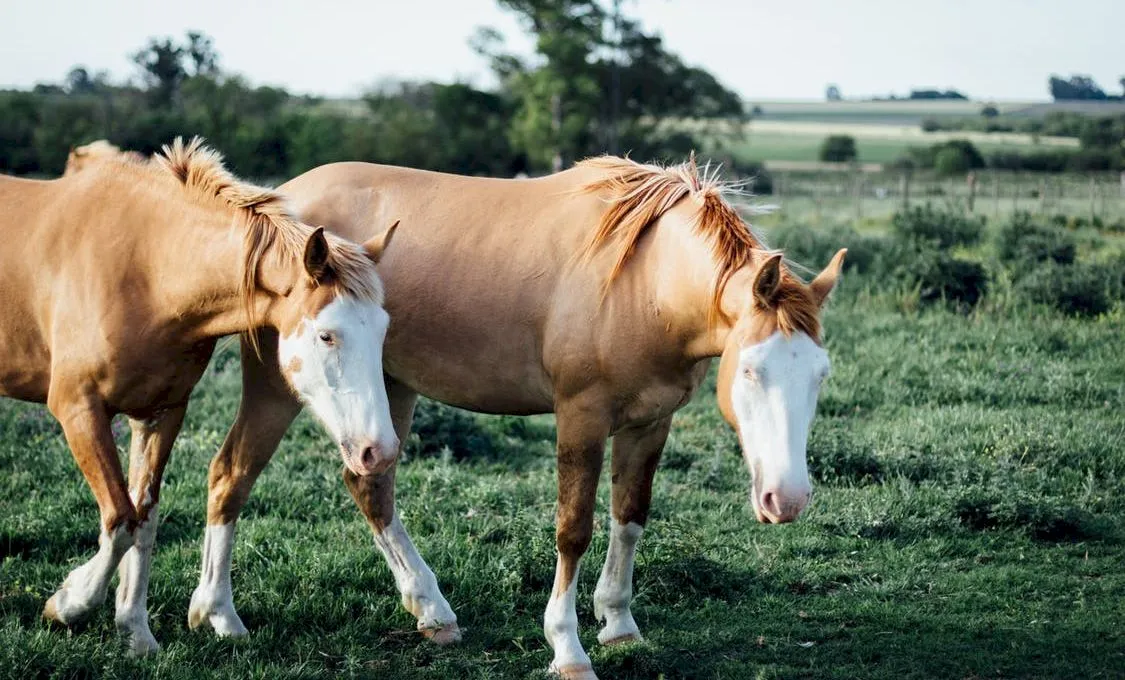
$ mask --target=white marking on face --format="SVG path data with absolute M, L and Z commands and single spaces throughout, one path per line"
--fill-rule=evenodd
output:
M 776 522 L 792 521 L 806 505 L 811 492 L 806 453 L 808 435 L 815 411 L 820 385 L 830 370 L 827 352 L 803 332 L 787 337 L 777 331 L 763 342 L 740 349 L 736 377 L 732 382 L 732 405 L 739 427 L 744 456 L 753 476 L 753 502 L 760 519 Z
M 346 465 L 357 474 L 370 474 L 383 469 L 397 457 L 398 443 L 391 420 L 382 367 L 382 348 L 389 321 L 388 315 L 379 305 L 341 296 L 329 303 L 313 318 L 305 318 L 291 335 L 281 337 L 279 344 L 279 362 L 287 379 L 303 403 L 309 407 L 339 445 Z
M 189 610 L 189 627 L 193 629 L 206 621 L 220 637 L 240 637 L 248 634 L 234 607 L 231 583 L 231 561 L 235 531 L 235 523 L 219 525 L 208 525 L 205 530 L 200 583 L 193 593 Z

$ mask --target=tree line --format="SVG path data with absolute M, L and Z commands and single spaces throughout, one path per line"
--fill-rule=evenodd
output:
M 344 102 L 294 94 L 280 88 L 253 85 L 242 76 L 225 72 L 212 38 L 192 31 L 182 39 L 152 39 L 132 56 L 141 82 L 117 84 L 78 65 L 61 84 L 42 84 L 29 91 L 0 91 L 0 172 L 54 175 L 62 171 L 70 147 L 103 137 L 123 148 L 151 153 L 177 135 L 201 135 L 223 152 L 234 171 L 247 176 L 273 179 L 291 176 L 324 163 L 340 160 L 362 160 L 469 174 L 509 175 L 550 171 L 582 157 L 610 151 L 646 158 L 680 158 L 692 150 L 705 150 L 725 135 L 738 135 L 747 116 L 740 97 L 704 70 L 687 64 L 666 49 L 660 37 L 644 31 L 636 20 L 597 0 L 499 0 L 535 38 L 536 54 L 528 60 L 507 51 L 503 34 L 491 28 L 480 29 L 470 44 L 486 58 L 500 85 L 487 91 L 465 83 L 391 82 L 370 89 L 357 101 Z

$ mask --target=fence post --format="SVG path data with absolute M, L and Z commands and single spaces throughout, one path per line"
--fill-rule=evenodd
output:
M 1000 208 L 1000 183 L 999 178 L 996 172 L 992 172 L 991 175 L 993 182 L 993 192 L 994 212 L 994 216 L 998 216 Z
M 858 170 L 855 176 L 853 186 L 853 190 L 856 208 L 856 218 L 857 222 L 862 220 L 863 210 L 862 211 L 863 195 L 863 190 L 864 178 L 862 170 Z
M 1048 187 L 1046 178 L 1041 178 L 1039 190 L 1039 211 L 1042 215 L 1046 213 L 1047 199 L 1047 187 Z
M 1091 221 L 1096 215 L 1096 196 L 1097 192 L 1096 179 L 1094 175 L 1091 175 L 1089 181 L 1089 191 L 1090 215 Z
M 821 202 L 821 187 L 819 182 L 814 182 L 813 187 L 813 196 L 815 211 L 815 220 L 819 223 L 821 220 L 822 215 Z
M 977 183 L 977 177 L 975 172 L 969 172 L 967 176 L 968 194 L 967 205 L 969 214 L 974 212 Z
M 903 170 L 903 173 L 900 177 L 900 190 L 902 205 L 904 210 L 909 208 L 910 200 L 910 187 L 912 176 L 912 170 L 908 167 Z M 1125 192 L 1125 173 L 1123 173 L 1123 192 Z

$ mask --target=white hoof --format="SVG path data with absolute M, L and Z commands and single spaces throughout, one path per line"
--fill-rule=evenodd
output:
M 202 623 L 207 623 L 219 637 L 244 637 L 250 634 L 231 604 L 215 606 L 200 597 L 193 596 L 192 602 L 189 608 L 188 624 L 190 629 L 197 629 Z
M 64 584 L 47 602 L 44 607 L 43 616 L 48 619 L 68 626 L 80 622 L 89 616 L 95 608 L 103 604 L 106 598 L 106 592 L 101 593 L 77 590 L 73 590 Z

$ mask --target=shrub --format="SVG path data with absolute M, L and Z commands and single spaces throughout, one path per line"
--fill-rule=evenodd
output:
M 800 225 L 786 225 L 773 230 L 769 233 L 769 244 L 784 251 L 788 258 L 802 265 L 815 269 L 825 266 L 840 248 L 848 248 L 848 253 L 844 265 L 845 270 L 862 274 L 878 269 L 883 261 L 894 248 L 888 237 L 859 234 L 853 227 L 840 225 L 825 229 L 818 229 Z
M 946 147 L 937 152 L 934 157 L 934 168 L 940 175 L 956 175 L 966 173 L 970 168 L 970 159 L 959 149 L 952 147 Z
M 954 257 L 943 251 L 933 251 L 921 255 L 916 261 L 914 277 L 917 282 L 921 300 L 927 302 L 944 300 L 962 304 L 970 307 L 975 305 L 987 290 L 989 281 L 987 272 L 981 263 Z
M 941 249 L 947 249 L 957 245 L 969 246 L 979 242 L 984 229 L 984 217 L 973 217 L 956 210 L 939 209 L 930 204 L 927 204 L 896 212 L 892 219 L 893 232 L 900 238 L 909 241 L 917 241 L 930 243 Z
M 1017 287 L 1025 298 L 1033 302 L 1048 305 L 1065 313 L 1078 316 L 1096 316 L 1109 310 L 1112 304 L 1111 297 L 1120 287 L 1109 267 L 1096 265 L 1078 264 L 1063 266 L 1055 264 L 1046 264 L 1034 270 L 1022 279 Z
M 846 135 L 831 135 L 825 139 L 820 148 L 819 155 L 820 160 L 826 162 L 850 162 L 856 159 L 857 153 L 855 141 L 854 137 Z
M 1073 235 L 1058 227 L 1039 222 L 1030 213 L 1022 212 L 1014 215 L 997 233 L 997 255 L 1004 263 L 1028 265 L 1050 261 L 1061 264 L 1068 264 L 1074 262 L 1076 254 L 1076 243 Z

